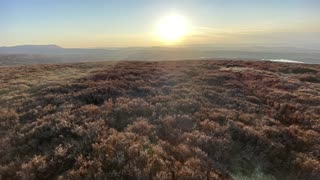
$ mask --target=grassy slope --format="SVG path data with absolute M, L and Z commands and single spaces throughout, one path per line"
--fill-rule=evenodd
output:
M 194 179 L 215 178 L 249 177 L 315 179 L 320 175 L 319 153 L 320 117 L 320 65 L 285 64 L 266 62 L 219 61 L 178 61 L 174 62 L 114 62 L 88 63 L 53 65 L 37 65 L 0 68 L 0 134 L 0 173 L 3 178 L 52 178 L 60 176 L 75 179 L 80 177 L 97 178 L 101 177 L 118 178 L 152 177 L 157 179 L 194 177 Z

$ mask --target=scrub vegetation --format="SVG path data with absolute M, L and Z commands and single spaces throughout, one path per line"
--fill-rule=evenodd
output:
M 0 68 L 0 179 L 224 179 L 318 179 L 320 175 L 320 65 L 315 65 L 246 61 L 203 61 L 139 62 L 112 62 L 21 66 Z

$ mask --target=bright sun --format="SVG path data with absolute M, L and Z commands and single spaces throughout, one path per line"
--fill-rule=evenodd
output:
M 166 43 L 171 44 L 175 43 L 181 40 L 182 40 L 183 37 L 187 35 L 188 31 L 188 25 L 186 19 L 182 16 L 174 14 L 172 15 L 167 16 L 161 20 L 157 26 L 157 35 L 160 40 Z

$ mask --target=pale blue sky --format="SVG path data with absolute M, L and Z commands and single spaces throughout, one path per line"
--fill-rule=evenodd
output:
M 57 0 L 53 1 L 45 0 L 0 0 L 0 46 L 23 44 L 56 44 L 66 47 L 97 47 L 120 46 L 138 46 L 161 45 L 153 36 L 154 27 L 157 21 L 167 14 L 174 13 L 184 16 L 192 26 L 192 32 L 182 43 L 186 44 L 243 43 L 260 43 L 298 45 L 296 46 L 317 44 L 320 38 L 320 1 L 316 0 L 178 0 L 98 0 L 83 1 L 75 0 Z

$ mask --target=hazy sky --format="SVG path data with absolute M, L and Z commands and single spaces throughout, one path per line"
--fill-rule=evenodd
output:
M 183 45 L 192 44 L 269 44 L 296 46 L 320 47 L 320 0 L 178 0 L 92 0 L 88 1 L 72 0 L 0 0 L 0 46 L 6 46 L 22 44 L 55 44 L 65 47 L 101 47 L 124 46 L 147 46 L 164 45 L 157 38 L 155 34 L 156 24 L 165 16 L 172 13 L 181 15 L 186 19 L 189 25 L 188 35 L 179 44 Z

